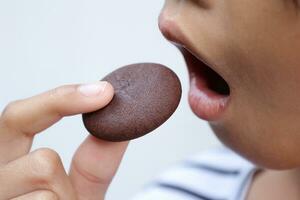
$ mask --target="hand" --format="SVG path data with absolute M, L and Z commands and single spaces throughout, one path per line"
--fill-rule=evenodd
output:
M 27 99 L 15 101 L 9 104 L 4 110 L 0 118 L 0 199 L 29 200 L 77 200 L 103 200 L 109 185 L 118 167 L 127 146 L 128 142 L 115 143 L 103 141 L 90 136 L 87 137 L 74 154 L 69 174 L 66 173 L 58 154 L 54 150 L 43 148 L 29 153 L 34 135 L 44 130 L 58 121 L 65 116 L 69 116 L 92 111 L 102 108 L 110 102 L 113 96 L 113 88 L 108 82 L 98 82 L 94 84 L 84 85 L 66 85 Z

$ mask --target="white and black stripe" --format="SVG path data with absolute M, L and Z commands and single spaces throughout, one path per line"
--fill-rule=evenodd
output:
M 197 168 L 201 170 L 204 170 L 208 172 L 215 173 L 226 176 L 236 176 L 240 175 L 240 170 L 236 169 L 224 169 L 217 167 L 205 164 L 206 163 L 201 163 L 193 161 L 188 161 L 182 164 L 186 166 L 186 167 Z
M 145 189 L 135 196 L 132 200 L 211 200 L 243 200 L 248 186 L 255 168 L 252 164 L 245 160 L 228 149 L 222 148 L 217 148 L 192 157 L 173 167 L 168 171 L 163 174 L 152 183 L 146 186 Z
M 193 191 L 187 188 L 172 184 L 164 183 L 157 183 L 157 186 L 165 189 L 177 191 L 183 193 L 187 195 L 192 196 L 200 200 L 227 200 L 225 199 L 218 199 L 211 197 L 207 196 L 206 194 L 202 194 L 196 191 Z

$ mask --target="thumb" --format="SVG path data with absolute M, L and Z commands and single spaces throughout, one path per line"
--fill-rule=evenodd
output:
M 78 200 L 103 200 L 108 187 L 112 180 L 117 170 L 127 146 L 128 146 L 128 142 L 119 142 L 121 143 L 103 141 L 92 136 L 88 136 L 84 142 L 80 146 L 76 152 L 73 158 L 71 166 L 69 175 L 72 183 L 77 193 Z

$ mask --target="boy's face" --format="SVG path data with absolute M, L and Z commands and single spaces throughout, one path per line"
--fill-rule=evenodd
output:
M 300 123 L 300 1 L 294 0 L 230 0 L 226 1 L 210 0 L 167 0 L 160 16 L 159 25 L 165 37 L 174 42 L 183 53 L 189 69 L 191 85 L 189 99 L 193 111 L 200 117 L 209 121 L 211 126 L 219 138 L 227 145 L 262 167 L 281 169 L 292 168 L 300 166 Z

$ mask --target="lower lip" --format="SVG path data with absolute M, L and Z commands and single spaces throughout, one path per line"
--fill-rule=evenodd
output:
M 212 90 L 207 86 L 207 82 L 205 77 L 204 77 L 203 69 L 207 68 L 207 66 L 199 66 L 199 62 L 196 57 L 195 57 L 185 50 L 181 49 L 185 58 L 188 67 L 190 78 L 189 102 L 192 109 L 195 114 L 202 119 L 209 121 L 216 121 L 220 119 L 225 110 L 228 106 L 229 100 L 230 95 L 223 95 L 216 92 Z

